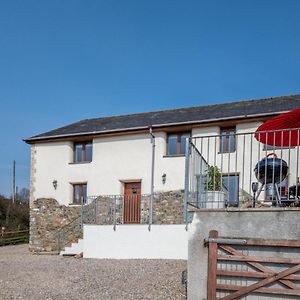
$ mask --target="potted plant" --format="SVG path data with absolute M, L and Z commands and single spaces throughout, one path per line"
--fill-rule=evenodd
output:
M 207 171 L 204 189 L 205 191 L 205 208 L 225 208 L 225 194 L 223 190 L 223 181 L 222 176 L 218 167 L 216 166 L 209 166 Z

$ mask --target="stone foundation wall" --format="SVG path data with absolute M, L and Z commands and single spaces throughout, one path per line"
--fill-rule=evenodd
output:
M 57 251 L 82 236 L 81 223 L 81 206 L 67 206 L 61 205 L 54 199 L 38 199 L 31 202 L 30 219 L 30 250 L 39 252 L 42 251 Z M 85 224 L 110 225 L 114 224 L 114 215 L 116 218 L 116 224 L 123 224 L 123 197 L 112 197 L 100 196 L 89 204 L 84 206 L 83 211 L 83 219 Z M 183 209 L 183 191 L 170 191 L 172 192 L 158 193 L 154 194 L 153 213 L 153 224 L 183 224 L 183 218 L 184 214 Z M 140 224 L 149 224 L 149 205 L 150 195 L 142 195 L 140 207 L 141 211 Z
M 38 252 L 43 251 L 57 251 L 60 243 L 61 248 L 70 241 L 81 235 L 81 230 L 80 226 L 81 222 L 80 216 L 81 212 L 81 206 L 67 206 L 61 205 L 54 199 L 38 199 L 31 202 L 30 217 L 30 243 L 29 247 L 30 251 Z M 65 232 L 62 228 L 68 224 L 69 224 L 73 221 L 68 227 L 69 232 Z
M 183 224 L 184 208 L 183 202 L 184 192 L 182 191 L 169 191 L 171 192 L 157 193 L 154 195 L 153 210 L 153 224 Z M 123 224 L 123 197 L 116 196 L 116 198 L 113 197 L 99 196 L 94 202 L 84 207 L 84 223 L 87 223 L 101 225 L 106 225 L 113 224 L 114 220 L 114 215 L 116 216 L 117 224 Z M 141 195 L 140 210 L 140 224 L 149 224 L 149 207 L 150 195 Z
M 155 202 L 153 212 L 153 222 L 156 224 L 184 224 L 184 191 L 170 191 L 172 192 L 160 193 L 155 198 Z
M 183 203 L 184 195 L 184 191 L 169 191 L 171 192 L 157 193 L 154 195 L 153 210 L 153 224 L 182 224 L 184 223 L 183 219 L 184 215 L 184 201 Z M 141 223 L 146 225 L 149 221 L 148 219 L 149 213 L 149 204 L 150 196 L 148 195 L 142 197 L 141 204 Z

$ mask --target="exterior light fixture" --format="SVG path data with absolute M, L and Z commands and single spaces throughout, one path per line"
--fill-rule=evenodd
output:
M 166 182 L 166 176 L 165 172 L 162 176 L 162 183 L 165 184 Z
M 55 178 L 52 183 L 55 190 L 57 189 L 57 181 Z

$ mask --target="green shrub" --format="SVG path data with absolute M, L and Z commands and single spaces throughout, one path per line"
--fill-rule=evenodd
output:
M 223 182 L 221 174 L 219 168 L 216 166 L 209 166 L 205 183 L 205 189 L 208 191 L 221 191 Z

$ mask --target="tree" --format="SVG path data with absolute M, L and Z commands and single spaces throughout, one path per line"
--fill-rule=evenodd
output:
M 28 189 L 24 187 L 18 192 L 17 196 L 17 200 L 23 203 L 28 203 L 30 198 L 30 193 L 29 189 Z

